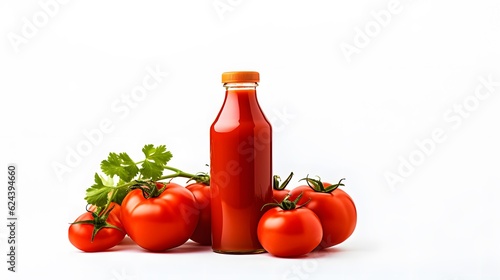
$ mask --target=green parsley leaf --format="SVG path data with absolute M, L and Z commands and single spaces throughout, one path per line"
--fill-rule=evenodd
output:
M 151 145 L 147 145 L 143 148 L 143 152 L 148 160 L 152 160 L 156 163 L 163 166 L 172 158 L 172 156 L 171 152 L 167 150 L 165 145 L 161 145 L 156 148 L 151 149 Z
M 103 175 L 100 174 L 99 177 L 101 178 L 102 182 L 103 185 L 108 186 L 113 186 L 115 185 L 114 178 L 109 176 Z
M 142 164 L 142 168 L 140 170 L 141 175 L 142 175 L 141 179 L 150 179 L 155 180 L 162 176 L 164 167 L 168 161 L 172 158 L 172 154 L 167 150 L 165 145 L 161 145 L 155 148 L 152 144 L 149 144 L 144 146 L 142 150 L 146 158 Z
M 106 205 L 108 200 L 108 195 L 110 191 L 112 188 L 108 187 L 103 184 L 102 179 L 96 172 L 95 174 L 95 184 L 86 190 L 86 195 L 85 199 L 86 199 L 88 204 L 92 204 L 101 207 Z
M 168 169 L 172 170 L 172 168 L 167 168 L 166 164 L 172 157 L 171 152 L 167 150 L 165 145 L 156 146 L 149 144 L 144 146 L 142 150 L 145 156 L 145 159 L 136 163 L 125 153 L 110 153 L 107 159 L 101 162 L 102 176 L 97 173 L 95 175 L 95 184 L 86 190 L 86 195 L 85 199 L 87 203 L 102 207 L 106 206 L 111 201 L 121 204 L 126 195 L 130 192 L 130 187 L 141 182 L 147 181 L 148 182 L 154 181 L 162 177 L 164 170 Z M 196 176 L 178 170 L 177 174 L 173 174 L 164 178 L 173 178 L 177 176 L 188 177 Z M 116 175 L 119 180 L 114 180 Z
M 122 181 L 131 181 L 135 177 L 139 170 L 137 166 L 133 160 L 125 153 L 115 154 L 117 153 L 110 153 L 107 160 L 103 160 L 101 163 L 101 170 L 107 175 L 112 177 L 116 174 Z

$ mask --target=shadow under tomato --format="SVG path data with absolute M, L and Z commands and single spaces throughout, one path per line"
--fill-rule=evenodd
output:
M 190 253 L 203 252 L 207 252 L 212 251 L 211 246 L 201 245 L 190 240 L 189 240 L 181 246 L 170 249 L 164 251 L 156 252 L 150 251 L 143 248 L 136 244 L 130 237 L 126 236 L 118 245 L 105 251 L 106 252 L 130 251 L 134 251 L 143 253 L 162 254 Z
M 136 245 L 134 241 L 127 235 L 118 245 L 119 246 L 123 246 L 134 245 L 134 246 Z
M 186 253 L 207 252 L 211 252 L 212 250 L 211 246 L 203 245 L 199 244 L 189 240 L 184 244 L 178 247 L 167 250 L 164 252 L 160 252 L 163 253 L 171 253 L 175 254 L 180 253 Z
M 314 259 L 326 257 L 330 257 L 333 255 L 344 252 L 349 251 L 341 248 L 330 247 L 330 248 L 323 249 L 319 250 L 314 250 L 308 254 L 294 257 L 283 257 L 275 256 L 271 254 L 267 253 L 266 255 L 270 257 L 276 258 L 287 259 Z
M 113 247 L 103 252 L 108 252 L 127 251 L 133 251 L 141 248 L 128 236 L 125 236 L 125 237 L 120 243 Z
M 336 247 L 332 247 L 323 249 L 319 250 L 316 250 L 310 253 L 309 255 L 311 255 L 315 258 L 330 257 L 333 255 L 334 255 L 348 251 L 348 250 Z
M 344 252 L 349 251 L 347 250 L 342 248 L 336 247 L 332 247 L 323 249 L 317 251 L 317 253 L 332 254 Z

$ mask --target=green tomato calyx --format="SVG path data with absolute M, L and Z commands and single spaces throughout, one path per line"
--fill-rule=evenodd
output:
M 88 209 L 88 204 L 87 207 L 86 211 L 91 213 L 93 218 L 90 220 L 84 220 L 71 223 L 72 224 L 86 224 L 93 225 L 94 228 L 92 234 L 91 238 L 91 242 L 93 242 L 95 237 L 100 230 L 104 228 L 111 228 L 116 229 L 123 232 L 124 231 L 120 228 L 108 223 L 107 219 L 112 210 L 113 210 L 114 206 L 100 214 L 97 213 L 103 212 L 98 209 L 94 212 L 93 212 Z
M 276 201 L 276 199 L 274 203 L 270 203 L 264 204 L 261 208 L 261 212 L 265 207 L 269 206 L 272 206 L 279 207 L 285 211 L 292 210 L 300 208 L 304 206 L 311 201 L 310 200 L 310 199 L 305 203 L 301 205 L 297 205 L 304 193 L 300 193 L 294 201 L 289 200 L 291 194 L 287 194 L 287 196 L 280 202 Z
M 308 177 L 308 175 L 307 174 L 306 178 L 299 180 L 299 182 L 305 180 L 308 186 L 316 192 L 329 193 L 333 192 L 336 189 L 341 186 L 346 186 L 341 182 L 346 179 L 344 178 L 340 179 L 338 183 L 325 187 L 319 176 L 316 177 L 319 179 L 313 179 Z

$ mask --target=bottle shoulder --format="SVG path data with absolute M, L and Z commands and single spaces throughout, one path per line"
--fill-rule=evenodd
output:
M 215 120 L 212 125 L 211 129 L 220 132 L 226 132 L 238 129 L 253 129 L 259 127 L 271 127 L 270 123 L 265 116 L 260 106 L 256 97 L 255 92 L 251 93 L 243 91 L 227 93 L 223 104 Z
M 267 128 L 271 131 L 271 124 L 264 118 L 257 120 L 249 120 L 227 119 L 216 119 L 211 126 L 211 131 L 214 132 L 220 132 L 220 133 L 236 131 L 251 131 L 260 129 Z

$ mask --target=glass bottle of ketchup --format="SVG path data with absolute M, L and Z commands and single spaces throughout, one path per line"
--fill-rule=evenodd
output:
M 226 72 L 222 74 L 222 82 L 226 89 L 224 102 L 220 111 L 210 129 L 210 182 L 212 198 L 212 248 L 214 252 L 240 254 L 265 252 L 257 239 L 257 226 L 262 213 L 261 206 L 272 201 L 272 128 L 262 111 L 257 99 L 256 90 L 259 80 L 259 72 L 242 71 L 240 72 Z

